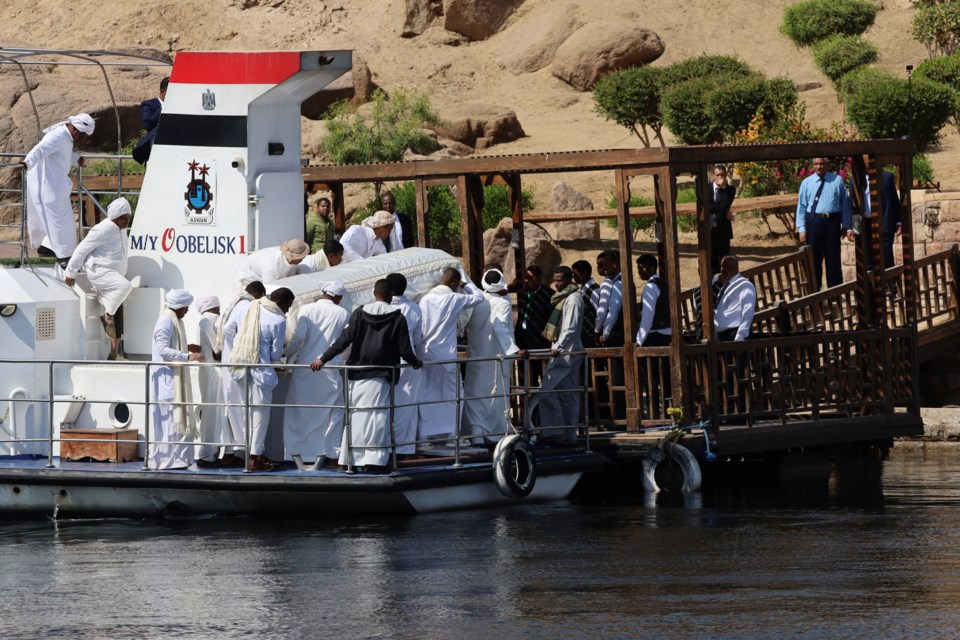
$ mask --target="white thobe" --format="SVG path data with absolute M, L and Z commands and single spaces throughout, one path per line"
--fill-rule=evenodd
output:
M 223 441 L 228 444 L 224 451 L 230 453 L 245 449 L 245 397 L 233 376 L 224 371 L 221 376 L 223 381 L 223 394 L 224 402 L 228 404 L 226 409 L 227 417 L 227 423 Z M 244 315 L 252 300 L 241 298 L 234 306 L 225 320 L 224 333 L 224 338 L 221 356 L 221 362 L 228 362 L 233 343 Z
M 156 403 L 152 407 L 150 438 L 151 442 L 165 442 L 165 444 L 151 444 L 150 448 L 149 465 L 150 469 L 176 469 L 189 467 L 193 460 L 193 442 L 186 435 L 176 433 L 174 422 L 174 407 L 171 403 L 175 398 L 173 370 L 168 366 L 155 366 L 151 367 L 151 399 Z M 189 353 L 175 349 L 176 333 L 174 325 L 170 318 L 162 314 L 155 325 L 152 344 L 152 360 L 156 362 L 187 362 Z M 187 375 L 187 370 L 183 370 L 183 375 Z
M 106 312 L 112 316 L 116 314 L 118 309 L 132 291 L 132 286 L 125 276 L 128 260 L 126 233 L 111 220 L 105 219 L 93 227 L 84 239 L 76 248 L 65 270 L 66 277 L 75 279 L 82 268 L 84 270 L 90 283 L 96 292 Z
M 249 254 L 242 260 L 235 273 L 241 290 L 254 281 L 259 281 L 264 284 L 272 283 L 295 274 L 297 265 L 290 264 L 284 256 L 280 247 L 268 247 Z
M 540 427 L 574 425 L 579 423 L 581 391 L 571 391 L 579 386 L 581 372 L 583 368 L 583 355 L 564 355 L 570 352 L 583 350 L 581 336 L 583 317 L 583 300 L 580 293 L 576 292 L 567 297 L 563 306 L 557 338 L 551 349 L 558 352 L 547 364 L 541 385 L 541 391 L 529 405 L 529 411 L 539 404 Z M 570 443 L 576 442 L 576 428 L 561 430 L 549 430 L 543 432 L 543 438 L 561 438 Z
M 467 362 L 464 389 L 464 396 L 471 399 L 465 401 L 463 420 L 465 432 L 474 435 L 504 434 L 507 428 L 507 410 L 509 406 L 510 380 L 510 363 L 488 360 Z M 485 301 L 473 308 L 468 330 L 468 358 L 488 357 L 518 353 L 512 323 L 512 306 L 508 297 L 484 292 Z
M 374 230 L 361 224 L 355 224 L 347 229 L 340 240 L 344 248 L 343 262 L 350 262 L 387 253 L 386 247 L 380 239 L 376 237 Z
M 73 152 L 74 140 L 65 123 L 49 131 L 24 159 L 28 169 L 26 177 L 27 187 L 28 226 L 31 244 L 34 249 L 42 245 L 52 250 L 60 258 L 70 257 L 77 245 L 77 226 L 70 197 L 72 182 L 69 176 L 70 168 L 78 162 L 79 154 Z
M 461 396 L 461 380 L 457 363 L 430 366 L 430 362 L 457 360 L 457 321 L 463 309 L 474 307 L 485 300 L 481 291 L 468 282 L 465 293 L 459 294 L 444 285 L 438 285 L 421 298 L 423 354 L 421 359 L 425 362 L 418 414 L 418 441 L 429 437 L 455 433 L 457 414 L 456 398 Z M 421 404 L 429 401 L 446 401 L 430 404 Z
M 397 454 L 415 454 L 415 447 L 413 443 L 416 439 L 418 420 L 418 408 L 416 404 L 420 400 L 423 378 L 422 371 L 408 367 L 401 370 L 400 377 L 395 389 L 395 405 L 411 405 L 409 406 L 396 406 L 394 412 L 394 434 L 398 445 Z M 422 359 L 422 312 L 417 304 L 403 296 L 393 296 L 391 306 L 400 310 L 407 323 L 410 344 L 417 357 Z M 399 443 L 411 443 L 403 445 Z
M 329 260 L 322 250 L 321 251 L 308 255 L 300 264 L 296 265 L 295 274 L 301 274 L 311 273 L 323 270 L 330 267 Z
M 305 367 L 294 368 L 286 398 L 283 433 L 286 460 L 298 453 L 306 462 L 311 462 L 321 455 L 333 460 L 338 457 L 343 433 L 343 392 L 341 371 L 331 367 L 325 367 L 316 373 Z M 285 349 L 288 364 L 308 365 L 323 354 L 340 335 L 349 317 L 349 312 L 330 300 L 322 299 L 300 308 L 295 330 Z M 340 405 L 324 407 L 298 407 L 289 405 Z M 339 364 L 341 360 L 339 356 L 331 364 Z
M 217 322 L 220 316 L 208 311 L 203 313 L 197 327 L 196 344 L 200 344 L 204 362 L 213 366 L 199 366 L 199 385 L 201 401 L 205 405 L 200 408 L 199 429 L 201 443 L 198 447 L 197 458 L 212 462 L 216 459 L 219 445 L 224 439 L 226 428 L 226 410 L 224 406 L 207 406 L 206 403 L 222 404 L 224 401 L 222 371 L 214 357 L 217 332 Z
M 285 315 L 280 315 L 265 307 L 261 307 L 259 319 L 259 363 L 269 365 L 249 368 L 250 428 L 250 455 L 263 455 L 272 407 L 264 406 L 272 403 L 273 391 L 279 381 L 274 364 L 279 363 L 282 356 L 286 330 Z M 234 374 L 230 376 L 236 381 L 242 402 L 248 393 L 247 385 L 248 377 L 244 371 L 238 376 Z M 247 304 L 244 314 L 250 311 L 251 305 Z M 231 414 L 231 427 L 233 430 L 233 415 Z M 240 327 L 244 323 L 241 316 Z
M 753 318 L 755 314 L 757 297 L 755 284 L 738 273 L 731 278 L 718 292 L 714 322 L 714 328 L 717 333 L 734 328 L 737 330 L 734 340 L 739 341 L 745 340 L 749 336 L 752 326 Z

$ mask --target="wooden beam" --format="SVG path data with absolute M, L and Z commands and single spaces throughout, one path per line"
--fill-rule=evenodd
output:
M 508 186 L 511 208 L 511 214 L 516 242 L 512 244 L 514 252 L 514 262 L 515 270 L 514 279 L 518 281 L 522 278 L 526 266 L 525 251 L 525 241 L 523 227 L 525 218 L 522 203 L 522 178 L 520 173 L 508 174 Z
M 782 209 L 795 210 L 797 197 L 796 193 L 780 195 L 749 198 L 737 198 L 731 207 L 731 212 L 736 213 L 758 210 L 773 210 Z M 526 212 L 525 220 L 536 223 L 581 220 L 615 219 L 618 214 L 618 209 L 598 209 L 574 212 Z M 655 205 L 630 208 L 630 218 L 656 217 L 657 210 Z M 677 203 L 675 209 L 677 215 L 698 215 L 697 202 Z
M 418 246 L 423 247 L 430 247 L 429 228 L 427 222 L 427 217 L 429 204 L 427 187 L 423 179 L 417 178 L 415 182 L 416 212 L 416 216 L 418 235 Z
M 622 350 L 626 408 L 626 425 L 628 429 L 638 428 L 641 423 L 641 402 L 638 375 L 638 363 L 634 338 L 637 328 L 635 313 L 636 290 L 633 279 L 633 262 L 631 258 L 632 244 L 632 230 L 629 223 L 630 211 L 629 207 L 630 193 L 629 181 L 624 170 L 619 169 L 615 171 L 615 189 L 617 201 L 617 217 L 619 229 L 619 247 L 621 275 L 621 295 L 622 303 L 621 310 L 624 334 L 624 344 Z

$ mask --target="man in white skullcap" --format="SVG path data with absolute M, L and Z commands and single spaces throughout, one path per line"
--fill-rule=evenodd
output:
M 26 168 L 28 227 L 31 245 L 41 256 L 55 256 L 64 266 L 77 246 L 77 227 L 70 198 L 72 183 L 68 173 L 73 165 L 83 166 L 83 158 L 74 151 L 74 143 L 84 136 L 92 135 L 95 127 L 94 119 L 87 114 L 81 113 L 45 129 L 43 138 L 31 150 L 20 164 Z
M 148 435 L 150 441 L 148 467 L 152 469 L 186 469 L 193 460 L 193 441 L 197 435 L 192 397 L 189 367 L 151 364 L 151 376 L 151 418 Z M 183 320 L 194 297 L 186 290 L 175 289 L 168 292 L 165 297 L 165 307 L 161 312 L 154 329 L 152 344 L 152 359 L 154 363 L 170 363 L 203 362 L 203 356 L 199 351 L 198 345 L 188 345 Z
M 107 218 L 93 227 L 84 239 L 76 248 L 65 269 L 65 283 L 72 287 L 79 272 L 83 270 L 104 308 L 104 314 L 101 318 L 105 332 L 111 341 L 110 360 L 120 358 L 120 344 L 122 316 L 120 312 L 121 306 L 132 290 L 132 285 L 125 277 L 128 259 L 126 230 L 131 219 L 131 208 L 127 200 L 121 197 L 114 200 L 108 207 Z
M 390 236 L 396 220 L 394 215 L 382 210 L 363 220 L 361 224 L 350 226 L 339 240 L 344 248 L 343 262 L 349 262 L 384 254 L 388 252 L 383 240 Z
M 461 273 L 455 268 L 447 268 L 442 273 L 439 284 L 426 293 L 419 302 L 422 313 L 422 359 L 427 365 L 423 371 L 423 381 L 420 397 L 421 403 L 432 402 L 418 406 L 418 441 L 434 436 L 454 434 L 456 430 L 458 388 L 461 384 L 458 365 L 453 361 L 457 359 L 457 327 L 461 312 L 465 309 L 474 307 L 485 301 L 482 292 L 473 284 L 464 282 Z M 429 365 L 439 361 L 447 361 L 447 364 Z
M 199 430 L 201 444 L 197 447 L 196 464 L 198 468 L 219 468 L 218 452 L 220 443 L 224 442 L 226 427 L 226 407 L 220 406 L 224 401 L 223 391 L 222 368 L 215 366 L 199 366 L 199 385 L 203 406 L 200 407 Z M 195 306 L 201 317 L 197 329 L 197 339 L 204 362 L 211 363 L 218 363 L 222 357 L 216 347 L 217 339 L 217 326 L 220 315 L 220 303 L 217 296 L 206 296 L 197 299 Z
M 294 331 L 284 350 L 287 364 L 304 365 L 294 368 L 284 410 L 284 447 L 287 460 L 299 455 L 308 464 L 322 457 L 335 462 L 338 458 L 343 432 L 343 409 L 332 406 L 291 406 L 296 405 L 343 405 L 342 375 L 338 369 L 324 368 L 316 375 L 307 366 L 322 355 L 341 334 L 349 316 L 349 311 L 339 306 L 346 291 L 340 283 L 324 283 L 321 288 L 322 296 L 316 301 L 302 306 L 299 310 Z M 341 364 L 339 356 L 330 364 Z
M 485 436 L 486 443 L 492 443 L 506 432 L 510 389 L 510 362 L 487 361 L 471 361 L 466 364 L 464 396 L 471 399 L 465 401 L 463 417 L 464 434 Z M 520 351 L 515 341 L 512 317 L 512 305 L 507 292 L 507 283 L 503 272 L 498 269 L 488 269 L 481 279 L 485 300 L 473 308 L 468 327 L 468 349 L 467 354 L 469 358 L 484 358 L 511 355 Z M 482 444 L 482 439 L 475 439 L 473 443 Z
M 254 252 L 246 256 L 241 262 L 236 272 L 236 278 L 241 289 L 253 281 L 257 281 L 268 284 L 296 274 L 297 267 L 310 253 L 309 245 L 301 240 L 293 239 L 275 247 L 269 247 Z

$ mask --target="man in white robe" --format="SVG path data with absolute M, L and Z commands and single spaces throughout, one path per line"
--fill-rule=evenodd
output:
M 403 368 L 395 392 L 395 404 L 408 406 L 396 406 L 394 413 L 394 430 L 398 445 L 397 449 L 398 455 L 406 457 L 415 454 L 418 419 L 418 406 L 423 380 L 422 370 L 410 368 Z M 419 306 L 404 295 L 407 287 L 406 277 L 399 273 L 391 273 L 386 277 L 392 292 L 391 307 L 400 310 L 407 324 L 411 347 L 418 358 L 422 358 L 422 313 Z
M 466 365 L 464 389 L 465 403 L 463 416 L 464 434 L 487 437 L 473 439 L 476 444 L 495 442 L 508 429 L 508 420 L 511 366 L 509 361 L 486 360 L 482 361 L 469 361 Z M 515 341 L 512 319 L 512 306 L 508 296 L 506 279 L 501 270 L 489 269 L 482 278 L 485 300 L 473 308 L 468 327 L 468 358 L 504 356 L 515 354 L 520 351 Z
M 426 363 L 457 360 L 457 325 L 461 312 L 465 309 L 474 307 L 485 300 L 482 292 L 473 285 L 464 282 L 459 271 L 453 267 L 443 271 L 439 284 L 422 297 L 419 303 L 422 313 L 423 359 Z M 418 441 L 456 433 L 457 423 L 457 397 L 463 397 L 459 369 L 456 363 L 440 364 L 424 367 L 419 410 Z
M 72 183 L 69 173 L 73 164 L 83 167 L 83 158 L 74 151 L 74 143 L 84 136 L 92 135 L 96 127 L 93 118 L 87 114 L 81 113 L 70 117 L 66 122 L 58 123 L 44 130 L 44 137 L 31 150 L 20 164 L 26 168 L 28 227 L 31 245 L 41 255 L 55 256 L 62 265 L 69 259 L 77 245 L 77 226 L 70 197 Z
M 237 382 L 241 395 L 249 400 L 249 455 L 247 469 L 251 471 L 271 471 L 276 467 L 264 454 L 267 431 L 269 425 L 273 392 L 279 382 L 275 366 L 282 357 L 286 331 L 286 315 L 295 300 L 292 290 L 285 288 L 275 289 L 267 298 L 261 298 L 248 306 L 242 320 L 230 354 L 229 363 L 233 365 L 267 365 L 254 367 L 238 366 L 230 367 L 230 374 Z
M 296 266 L 296 274 L 314 273 L 338 265 L 343 261 L 344 249 L 343 245 L 337 240 L 328 240 L 321 250 L 307 256 L 301 263 Z
M 195 462 L 198 468 L 217 468 L 221 465 L 218 456 L 219 448 L 226 431 L 226 411 L 223 402 L 223 391 L 222 368 L 215 366 L 199 366 L 199 388 L 203 405 L 200 409 L 199 424 L 200 442 L 197 449 Z M 198 299 L 195 306 L 201 317 L 198 324 L 196 341 L 199 345 L 205 362 L 212 363 L 220 363 L 221 353 L 216 349 L 217 337 L 217 326 L 220 315 L 220 302 L 216 296 L 207 296 Z
M 321 456 L 331 460 L 337 460 L 343 433 L 343 391 L 340 370 L 323 368 L 318 375 L 305 366 L 293 368 L 284 414 L 284 446 L 286 459 L 293 459 L 294 454 L 311 464 Z M 294 332 L 285 348 L 287 364 L 308 365 L 321 356 L 341 335 L 350 313 L 339 305 L 346 291 L 339 283 L 325 283 L 322 288 L 322 298 L 300 308 Z M 315 405 L 310 407 L 293 405 Z M 333 364 L 340 362 L 338 357 Z
M 108 207 L 107 218 L 95 225 L 73 252 L 64 273 L 66 284 L 72 287 L 82 268 L 105 310 L 101 318 L 105 332 L 111 341 L 110 361 L 119 358 L 120 334 L 116 319 L 119 309 L 132 290 L 132 286 L 125 276 L 128 260 L 126 229 L 131 218 L 131 208 L 127 200 L 121 197 L 114 200 Z
M 388 252 L 383 240 L 391 236 L 395 223 L 395 216 L 386 211 L 377 211 L 375 214 L 365 219 L 359 224 L 353 225 L 346 230 L 340 240 L 344 248 L 343 262 L 350 262 L 384 254 Z
M 581 391 L 573 391 L 579 386 L 584 355 L 566 355 L 583 349 L 581 338 L 583 318 L 583 299 L 573 279 L 571 268 L 561 265 L 555 272 L 553 280 L 555 292 L 550 301 L 554 308 L 543 335 L 552 342 L 551 356 L 544 373 L 540 391 L 528 406 L 531 413 L 534 407 L 539 405 L 540 427 L 551 427 L 575 425 L 579 423 Z M 542 443 L 567 446 L 576 444 L 576 427 L 561 430 L 547 429 L 542 431 Z
M 228 404 L 226 408 L 227 421 L 224 436 L 224 454 L 221 460 L 221 467 L 241 467 L 245 465 L 245 427 L 246 423 L 245 398 L 233 376 L 222 372 L 224 402 Z M 221 362 L 229 362 L 234 340 L 246 311 L 250 304 L 266 295 L 265 288 L 261 282 L 255 281 L 247 285 L 244 291 L 226 307 L 225 312 L 221 315 L 217 338 L 217 348 L 221 353 Z
M 174 362 L 179 366 L 151 365 L 151 401 L 155 403 L 151 407 L 151 418 L 148 435 L 150 441 L 148 467 L 152 469 L 186 469 L 193 461 L 193 441 L 197 434 L 192 403 L 190 368 L 178 365 L 185 362 L 203 362 L 203 355 L 196 350 L 195 345 L 188 345 L 183 320 L 194 297 L 184 289 L 173 289 L 166 294 L 165 307 L 161 312 L 154 329 L 152 344 L 152 360 L 156 363 Z
M 246 256 L 241 262 L 236 271 L 236 278 L 241 288 L 254 281 L 265 283 L 271 283 L 296 274 L 297 267 L 309 254 L 309 246 L 301 240 L 294 239 L 275 247 L 268 247 L 254 252 Z
M 423 364 L 413 352 L 405 320 L 400 311 L 391 306 L 392 288 L 385 278 L 376 282 L 374 288 L 375 301 L 354 310 L 341 336 L 323 355 L 311 364 L 311 369 L 317 371 L 347 348 L 352 348 L 345 364 L 365 368 L 348 370 L 349 390 L 349 431 L 345 429 L 338 463 L 343 467 L 359 466 L 361 471 L 372 472 L 386 471 L 390 458 L 392 439 L 390 416 L 390 388 L 400 379 L 395 370 L 401 358 L 418 369 Z

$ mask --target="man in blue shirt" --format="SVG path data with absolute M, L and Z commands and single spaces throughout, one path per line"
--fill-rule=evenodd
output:
M 801 243 L 809 244 L 813 248 L 814 271 L 816 290 L 821 290 L 823 262 L 826 262 L 827 287 L 832 287 L 842 283 L 840 240 L 844 234 L 851 242 L 854 238 L 850 200 L 842 179 L 837 175 L 829 171 L 829 158 L 818 157 L 813 160 L 814 173 L 806 178 L 800 185 L 796 217 L 796 224 Z

